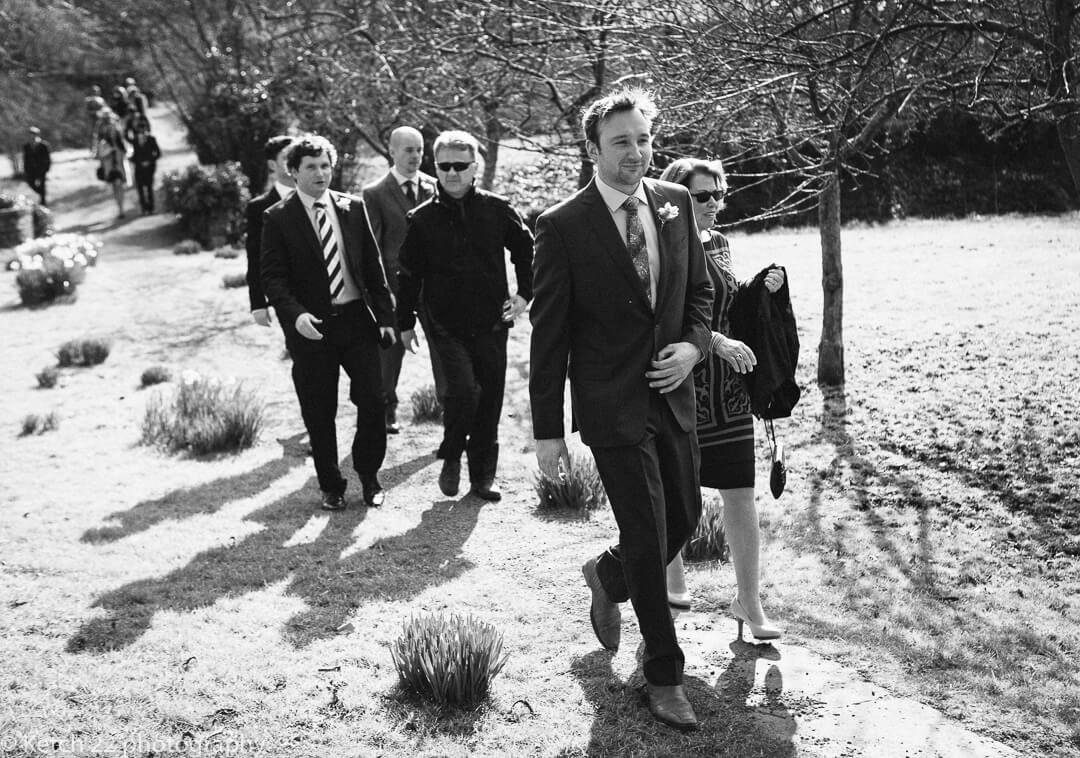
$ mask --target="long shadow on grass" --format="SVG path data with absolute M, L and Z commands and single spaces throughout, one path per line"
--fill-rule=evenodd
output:
M 605 651 L 595 651 L 574 660 L 570 668 L 595 712 L 586 754 L 590 756 L 621 755 L 677 756 L 709 758 L 720 756 L 766 755 L 772 758 L 787 758 L 795 754 L 791 739 L 794 729 L 787 726 L 788 719 L 781 717 L 781 728 L 769 723 L 767 718 L 749 718 L 746 713 L 760 711 L 745 705 L 745 693 L 741 699 L 727 700 L 728 689 L 721 689 L 719 699 L 713 687 L 696 677 L 686 677 L 684 682 L 699 722 L 699 729 L 686 735 L 661 724 L 649 713 L 640 668 L 625 682 L 618 678 L 612 668 L 612 654 Z M 743 651 L 744 657 L 755 654 Z
M 306 450 L 299 444 L 305 433 L 299 433 L 290 437 L 277 440 L 282 446 L 282 456 L 268 462 L 249 472 L 213 481 L 194 487 L 175 490 L 161 497 L 139 503 L 127 510 L 110 514 L 106 519 L 119 524 L 90 528 L 79 539 L 85 543 L 102 543 L 115 541 L 150 528 L 164 521 L 177 521 L 197 515 L 215 513 L 226 503 L 254 496 L 265 489 L 268 482 L 282 477 L 293 467 L 303 464 Z
M 376 542 L 371 548 L 340 557 L 355 543 L 357 531 L 369 510 L 353 506 L 332 515 L 313 510 L 315 485 L 313 477 L 300 489 L 245 517 L 263 525 L 263 529 L 229 546 L 207 550 L 194 557 L 186 566 L 164 576 L 136 581 L 101 596 L 92 606 L 105 609 L 109 614 L 86 623 L 67 645 L 68 652 L 100 652 L 128 647 L 148 629 L 157 611 L 187 612 L 209 606 L 223 598 L 241 596 L 289 578 L 285 592 L 303 599 L 308 608 L 285 622 L 283 636 L 297 647 L 334 635 L 349 616 L 366 600 L 407 599 L 431 587 L 451 580 L 473 567 L 461 554 L 461 549 L 477 523 L 480 505 L 474 498 L 437 502 L 421 516 L 421 524 L 403 534 Z M 380 476 L 389 493 L 388 504 L 392 502 L 394 485 L 430 464 L 434 458 L 428 454 L 382 471 Z M 326 519 L 316 539 L 299 545 L 285 544 L 313 518 Z

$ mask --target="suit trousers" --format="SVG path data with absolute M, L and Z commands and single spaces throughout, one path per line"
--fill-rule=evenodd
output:
M 352 447 L 353 467 L 361 477 L 375 475 L 383 463 L 386 449 L 385 405 L 381 379 L 380 350 L 377 339 L 378 331 L 369 313 L 360 300 L 336 308 L 335 314 L 325 318 L 319 328 L 324 335 L 322 340 L 311 340 L 298 336 L 297 343 L 289 345 L 293 361 L 292 375 L 304 422 L 310 438 L 313 457 L 320 489 L 326 492 L 344 493 L 346 482 L 339 469 L 336 428 L 339 370 L 343 367 L 350 379 L 350 399 L 357 409 L 357 422 Z
M 400 332 L 396 332 L 397 340 L 394 345 L 382 352 L 382 376 L 388 416 L 395 411 L 400 402 L 396 390 L 400 375 L 406 350 L 400 338 Z M 418 309 L 417 317 L 428 340 L 432 371 L 437 396 L 442 402 L 446 396 L 445 379 L 438 353 L 430 346 L 431 336 L 431 323 L 422 304 Z
M 591 448 L 597 467 L 619 528 L 619 544 L 600 555 L 597 572 L 605 592 L 613 603 L 631 600 L 645 644 L 643 671 L 646 680 L 655 685 L 682 684 L 684 656 L 678 644 L 667 598 L 666 567 L 692 535 L 701 513 L 701 497 L 699 483 L 699 450 L 695 431 L 686 432 L 681 429 L 665 399 L 657 392 L 651 391 L 645 438 L 635 445 Z
M 444 437 L 437 454 L 440 459 L 458 460 L 464 451 L 468 457 L 470 481 L 477 484 L 494 478 L 498 452 L 498 428 L 503 402 L 506 366 L 507 327 L 500 325 L 493 330 L 466 335 L 451 334 L 437 324 L 433 324 L 429 339 L 433 352 L 438 354 L 446 379 L 446 395 L 444 401 Z
M 153 188 L 156 166 L 152 166 L 146 167 L 136 166 L 134 170 L 134 179 L 140 203 L 141 210 L 153 213 L 154 209 L 154 192 Z

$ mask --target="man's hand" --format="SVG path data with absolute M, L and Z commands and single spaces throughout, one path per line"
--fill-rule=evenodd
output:
M 394 345 L 396 341 L 395 331 L 393 327 L 380 327 L 380 334 L 379 345 L 385 348 L 388 348 Z
M 297 332 L 306 338 L 317 341 L 323 339 L 323 335 L 318 330 L 315 325 L 322 323 L 322 320 L 306 312 L 299 315 L 296 320 L 295 325 Z
M 520 295 L 514 294 L 503 303 L 502 318 L 503 322 L 512 322 L 523 312 L 527 306 L 527 302 Z
M 419 340 L 415 333 L 415 329 L 410 329 L 401 332 L 401 339 L 404 346 L 408 351 L 415 354 L 416 350 L 419 346 Z
M 559 473 L 568 474 L 570 470 L 570 462 L 567 448 L 563 438 L 554 438 L 550 439 L 536 440 L 536 453 L 538 465 L 541 473 L 549 478 L 557 480 L 561 477 Z
M 659 351 L 657 359 L 652 362 L 652 370 L 645 373 L 651 388 L 657 389 L 662 393 L 667 393 L 677 388 L 689 374 L 701 357 L 700 349 L 688 342 L 678 342 L 667 345 Z
M 764 284 L 765 286 L 770 293 L 775 293 L 782 287 L 785 278 L 783 270 L 779 268 L 772 268 L 765 277 Z
M 251 311 L 252 317 L 256 324 L 265 327 L 270 326 L 273 320 L 268 308 L 259 308 Z

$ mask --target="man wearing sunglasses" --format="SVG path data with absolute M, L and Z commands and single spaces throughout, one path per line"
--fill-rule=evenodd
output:
M 463 131 L 447 131 L 438 135 L 433 148 L 438 183 L 435 197 L 412 210 L 399 259 L 397 318 L 403 344 L 413 353 L 418 343 L 414 332 L 417 306 L 421 293 L 431 327 L 428 339 L 441 364 L 445 380 L 444 435 L 437 456 L 444 461 L 438 482 L 444 495 L 453 497 L 459 492 L 462 454 L 467 456 L 470 493 L 488 502 L 498 501 L 502 495 L 493 489 L 498 457 L 498 428 L 505 384 L 507 331 L 532 297 L 532 237 L 520 216 L 506 199 L 474 186 L 479 145 L 473 136 Z M 510 295 L 505 259 L 507 249 L 516 274 L 516 294 Z

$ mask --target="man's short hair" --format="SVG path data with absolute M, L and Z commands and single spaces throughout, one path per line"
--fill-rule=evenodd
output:
M 635 87 L 621 89 L 595 101 L 585 110 L 582 116 L 583 135 L 585 140 L 598 145 L 599 124 L 613 114 L 638 109 L 650 123 L 654 122 L 658 114 L 658 108 L 650 92 Z
M 458 150 L 468 150 L 471 154 L 474 161 L 479 154 L 479 144 L 476 138 L 467 132 L 459 130 L 449 130 L 442 132 L 437 136 L 433 146 L 433 155 L 437 157 L 439 151 L 443 149 Z
M 276 160 L 278 156 L 281 152 L 292 144 L 294 137 L 287 135 L 278 135 L 270 138 L 265 144 L 264 149 L 265 156 L 268 161 Z
M 317 157 L 324 154 L 328 157 L 332 167 L 337 164 L 337 154 L 335 148 L 329 140 L 318 135 L 307 135 L 295 139 L 287 154 L 286 165 L 290 171 L 297 171 L 304 157 Z

